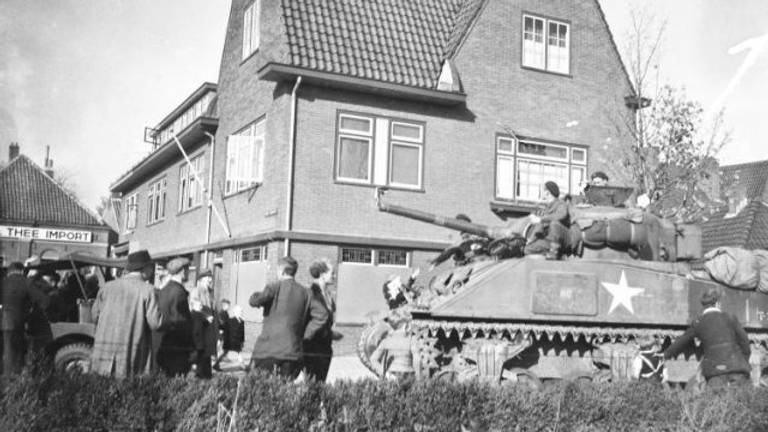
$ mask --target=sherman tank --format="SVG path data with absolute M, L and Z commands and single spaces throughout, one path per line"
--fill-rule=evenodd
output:
M 734 289 L 717 283 L 701 270 L 701 232 L 696 226 L 676 224 L 639 209 L 586 204 L 570 205 L 571 222 L 563 246 L 563 258 L 555 260 L 523 255 L 523 246 L 532 239 L 535 230 L 528 217 L 510 220 L 505 227 L 492 227 L 385 203 L 379 192 L 376 204 L 381 211 L 460 231 L 464 240 L 441 253 L 432 269 L 422 271 L 409 288 L 415 299 L 365 328 L 357 348 L 361 361 L 376 374 L 382 375 L 387 364 L 370 358 L 378 345 L 392 330 L 393 317 L 405 317 L 413 349 L 413 362 L 417 379 L 436 378 L 454 380 L 474 379 L 539 387 L 543 381 L 567 379 L 599 381 L 631 379 L 631 366 L 641 343 L 654 342 L 664 349 L 702 310 L 700 298 L 711 287 L 719 288 L 723 310 L 736 316 L 745 328 L 751 342 L 752 382 L 765 385 L 768 345 L 768 294 Z M 700 351 L 696 346 L 665 363 L 667 379 L 670 383 L 701 384 L 699 369 Z

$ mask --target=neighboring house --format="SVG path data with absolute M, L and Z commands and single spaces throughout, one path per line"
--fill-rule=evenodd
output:
M 380 288 L 389 274 L 403 274 L 428 262 L 440 250 L 458 239 L 458 233 L 377 211 L 373 194 L 377 185 L 389 188 L 385 201 L 448 216 L 464 213 L 480 224 L 500 225 L 507 216 L 531 212 L 540 202 L 540 185 L 549 179 L 557 182 L 564 193 L 575 192 L 591 170 L 603 170 L 620 184 L 623 174 L 616 163 L 628 141 L 616 129 L 616 117 L 634 114 L 624 101 L 634 93 L 597 1 L 447 0 L 354 2 L 297 0 L 270 1 L 233 0 L 226 35 L 216 98 L 218 124 L 214 142 L 201 138 L 201 151 L 213 157 L 212 170 L 205 162 L 205 182 L 212 171 L 213 203 L 226 222 L 222 224 L 212 215 L 209 224 L 201 223 L 204 209 L 193 215 L 177 214 L 181 155 L 170 146 L 168 159 L 149 170 L 125 174 L 111 189 L 123 193 L 124 209 L 136 205 L 132 234 L 120 237 L 124 242 L 133 239 L 157 255 L 189 254 L 200 265 L 215 265 L 219 274 L 217 295 L 243 305 L 251 321 L 261 315 L 246 305 L 251 292 L 262 289 L 280 255 L 289 254 L 300 260 L 299 281 L 308 281 L 307 268 L 313 259 L 325 257 L 337 265 L 338 322 L 365 322 L 367 316 L 385 308 Z M 152 184 L 164 179 L 161 198 L 169 212 L 159 220 L 147 220 L 148 193 L 157 196 Z M 152 163 L 154 152 L 139 167 Z
M 115 240 L 113 231 L 75 197 L 63 188 L 53 178 L 52 161 L 46 160 L 46 171 L 20 152 L 19 145 L 14 143 L 9 146 L 9 163 L 0 170 L 0 263 L 4 268 L 12 261 L 23 261 L 32 256 L 50 259 L 56 259 L 69 252 L 84 252 L 97 256 L 107 256 L 110 243 Z
M 759 161 L 721 167 L 721 194 L 729 206 L 702 226 L 703 240 L 703 248 L 705 252 L 721 246 L 729 246 L 750 249 L 768 249 L 768 161 Z

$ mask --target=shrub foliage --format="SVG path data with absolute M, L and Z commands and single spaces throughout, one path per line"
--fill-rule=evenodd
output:
M 695 394 L 640 383 L 590 384 L 560 383 L 536 392 L 517 387 L 491 386 L 481 383 L 455 384 L 436 381 L 402 384 L 375 381 L 341 382 L 330 385 L 311 383 L 296 384 L 260 374 L 251 374 L 240 378 L 223 376 L 210 381 L 152 376 L 115 380 L 92 375 L 44 373 L 28 373 L 0 382 L 0 431 L 205 431 L 228 430 L 230 414 L 237 420 L 232 431 L 454 431 L 611 431 L 768 431 L 768 390 L 751 388 Z

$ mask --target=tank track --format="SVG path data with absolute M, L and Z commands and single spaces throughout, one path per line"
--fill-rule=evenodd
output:
M 636 328 L 559 325 L 524 323 L 502 323 L 480 322 L 444 321 L 418 319 L 414 319 L 411 324 L 413 328 L 428 332 L 429 336 L 435 336 L 441 331 L 445 334 L 457 333 L 461 337 L 477 337 L 481 335 L 485 337 L 501 337 L 506 334 L 511 337 L 520 334 L 531 336 L 536 340 L 553 340 L 556 336 L 563 340 L 570 337 L 575 341 L 583 337 L 587 342 L 624 342 L 634 339 L 650 337 L 659 339 L 674 338 L 682 334 L 684 330 L 649 328 Z M 746 331 L 751 343 L 768 348 L 768 333 Z

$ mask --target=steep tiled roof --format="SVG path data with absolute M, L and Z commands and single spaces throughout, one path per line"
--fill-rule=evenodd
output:
M 737 184 L 745 189 L 747 200 L 759 199 L 765 201 L 766 191 L 766 183 L 768 183 L 768 161 L 759 161 L 754 162 L 725 166 L 721 167 L 721 181 L 723 192 Z
M 723 217 L 711 220 L 701 226 L 703 239 L 702 246 L 705 252 L 720 246 L 727 246 L 740 247 L 748 249 L 768 249 L 768 205 L 754 199 L 736 216 L 728 218 Z
M 454 54 L 485 0 L 376 0 L 282 0 L 282 11 L 286 29 L 291 65 L 355 77 L 431 89 L 436 88 L 443 60 Z
M 25 156 L 21 155 L 12 160 L 9 164 L 0 171 L 0 220 L 24 222 L 50 223 L 68 225 L 103 226 L 103 224 L 80 203 L 53 180 L 37 165 Z

